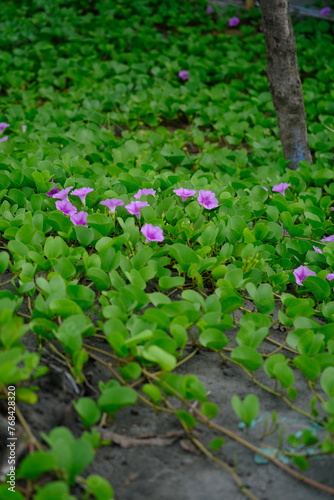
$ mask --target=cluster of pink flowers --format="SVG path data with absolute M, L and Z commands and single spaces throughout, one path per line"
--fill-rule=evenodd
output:
M 87 221 L 88 213 L 84 211 L 80 211 L 78 212 L 76 207 L 72 204 L 68 197 L 69 194 L 79 197 L 83 205 L 85 205 L 86 197 L 90 192 L 94 191 L 94 189 L 85 187 L 73 190 L 71 193 L 73 186 L 71 186 L 61 190 L 60 191 L 56 185 L 50 190 L 46 194 L 50 197 L 57 199 L 56 203 L 56 208 L 61 211 L 64 215 L 68 215 L 70 219 L 74 225 L 82 225 L 87 226 Z

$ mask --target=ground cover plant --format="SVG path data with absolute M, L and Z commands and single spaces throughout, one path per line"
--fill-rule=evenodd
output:
M 0 498 L 69 499 L 77 498 L 105 500 L 120 497 L 112 462 L 99 474 L 93 467 L 105 449 L 168 445 L 179 439 L 190 454 L 197 451 L 232 477 L 242 498 L 265 498 L 255 483 L 250 487 L 229 452 L 230 443 L 236 443 L 240 454 L 249 450 L 259 463 L 266 463 L 308 485 L 311 497 L 327 498 L 334 493 L 334 484 L 329 472 L 326 484 L 312 471 L 320 459 L 332 460 L 334 423 L 334 275 L 333 91 L 334 65 L 332 54 L 333 27 L 326 21 L 298 19 L 294 23 L 313 163 L 301 162 L 298 170 L 291 171 L 282 156 L 275 116 L 265 72 L 265 52 L 260 13 L 210 7 L 203 1 L 56 1 L 36 0 L 3 4 L 1 15 L 0 202 L 1 251 L 0 256 L 0 384 L 5 428 L 21 427 L 23 448 L 15 470 L 16 492 L 8 491 L 11 477 L 4 466 Z M 73 390 L 69 401 L 75 425 L 34 425 L 34 416 L 41 410 L 41 385 L 50 384 L 46 391 L 53 392 L 51 372 L 64 373 Z M 205 355 L 211 364 L 233 371 L 241 385 L 226 393 L 209 390 L 196 366 Z M 113 431 L 115 425 L 144 408 L 158 424 L 157 432 L 133 438 Z M 297 418 L 304 417 L 302 429 L 280 436 L 276 402 Z M 269 415 L 263 435 L 255 439 L 252 431 L 267 411 Z M 177 424 L 176 430 L 162 434 L 164 416 Z M 149 491 L 130 498 L 158 498 Z M 167 497 L 185 498 L 170 489 Z M 6 438 L 0 442 L 7 461 Z M 15 407 L 9 394 L 15 391 Z

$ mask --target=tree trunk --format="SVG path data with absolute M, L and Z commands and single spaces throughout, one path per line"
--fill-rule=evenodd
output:
M 297 169 L 301 160 L 305 160 L 311 163 L 312 159 L 307 140 L 307 129 L 301 82 L 299 75 L 295 39 L 291 20 L 288 0 L 259 0 L 263 17 L 263 24 L 267 53 L 267 71 L 270 89 L 278 121 L 279 132 L 285 159 L 290 161 L 289 168 Z

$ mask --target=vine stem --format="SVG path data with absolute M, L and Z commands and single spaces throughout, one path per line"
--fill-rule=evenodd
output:
M 219 352 L 220 357 L 224 359 L 225 361 L 229 361 L 236 365 L 240 367 L 254 383 L 266 391 L 277 397 L 281 399 L 292 409 L 312 420 L 319 423 L 316 417 L 309 413 L 296 406 L 292 403 L 283 395 L 263 384 L 255 378 L 251 372 L 245 367 L 243 365 Z
M 186 399 L 173 388 L 167 384 L 164 386 L 170 391 L 192 411 L 197 416 L 197 420 L 210 428 L 214 429 L 236 441 L 253 452 L 261 455 L 274 464 L 299 480 L 315 488 L 334 495 L 334 488 L 322 484 L 312 479 L 306 477 L 296 471 L 290 467 L 284 464 L 274 457 L 268 454 L 234 432 L 212 421 L 199 410 L 191 405 Z M 156 382 L 160 380 L 145 370 L 143 370 L 147 376 L 155 379 Z

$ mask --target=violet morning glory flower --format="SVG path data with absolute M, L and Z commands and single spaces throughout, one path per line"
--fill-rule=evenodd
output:
M 215 11 L 214 10 L 212 6 L 210 5 L 208 5 L 206 9 L 206 13 L 211 14 Z
M 331 211 L 334 211 L 334 207 L 333 208 L 332 206 Z
M 218 201 L 215 195 L 216 194 L 209 190 L 201 190 L 200 189 L 199 194 L 197 199 L 199 204 L 203 206 L 204 208 L 209 209 L 209 210 L 217 207 L 218 205 Z
M 268 188 L 264 186 L 261 186 L 262 188 L 268 192 Z
M 4 136 L 0 138 L 0 142 L 4 142 L 8 140 L 9 136 Z
M 54 184 L 54 187 L 50 190 L 45 193 L 48 197 L 54 197 L 52 196 L 56 194 L 60 191 L 56 184 Z
M 331 11 L 331 8 L 329 7 L 325 7 L 320 10 L 320 14 L 326 16 L 324 15 L 328 15 Z
M 320 240 L 323 242 L 334 242 L 334 235 L 331 235 L 322 239 Z
M 68 194 L 71 189 L 73 189 L 73 186 L 71 186 L 69 187 L 59 191 L 51 197 L 58 199 L 63 200 L 68 200 Z
M 293 271 L 294 277 L 295 275 L 296 282 L 298 285 L 302 285 L 303 280 L 310 276 L 316 276 L 316 274 L 315 272 L 311 270 L 306 266 L 301 265 Z
M 319 248 L 315 246 L 313 246 L 314 251 L 321 254 L 324 252 Z
M 135 215 L 138 219 L 140 216 L 140 209 L 141 209 L 146 206 L 148 206 L 150 205 L 146 202 L 136 201 L 132 201 L 131 203 L 125 206 L 125 207 L 130 214 Z
M 10 124 L 4 122 L 0 122 L 0 133 L 2 133 L 5 128 L 10 127 Z
M 328 281 L 332 281 L 334 278 L 334 273 L 330 273 L 328 274 L 327 274 L 326 278 Z
M 178 75 L 183 81 L 184 79 L 184 81 L 189 79 L 189 71 L 187 70 L 181 70 L 182 71 L 179 71 Z
M 134 196 L 135 199 L 137 199 L 144 195 L 146 195 L 145 196 L 150 194 L 154 196 L 156 195 L 156 191 L 154 189 L 148 188 L 142 188 L 144 189 L 140 189 Z
M 272 191 L 277 192 L 278 192 L 283 195 L 285 194 L 285 190 L 292 185 L 288 183 L 281 183 L 274 186 L 273 185 Z
M 76 189 L 73 191 L 72 191 L 71 195 L 78 196 L 83 204 L 85 204 L 86 196 L 95 189 L 87 187 L 83 187 L 83 188 Z
M 196 190 L 194 190 L 183 188 L 179 188 L 172 191 L 183 199 L 181 200 L 184 201 L 188 198 L 193 196 L 196 194 Z
M 231 27 L 237 26 L 240 22 L 240 19 L 237 17 L 232 17 L 230 20 L 229 18 L 228 25 Z
M 120 199 L 112 198 L 111 199 L 107 199 L 99 203 L 106 206 L 109 208 L 110 212 L 115 212 L 117 207 L 120 206 L 124 205 L 124 201 Z
M 64 215 L 68 215 L 71 216 L 77 213 L 77 209 L 76 208 L 68 199 L 66 199 L 62 200 L 56 201 L 56 208 L 61 211 L 62 211 Z
M 161 228 L 157 226 L 153 226 L 152 224 L 146 224 L 142 227 L 141 232 L 146 238 L 146 242 L 155 241 L 162 242 L 164 239 L 163 232 Z
M 88 216 L 88 213 L 83 211 L 78 212 L 70 216 L 70 218 L 71 222 L 75 225 L 81 225 L 88 226 L 86 220 Z
M 22 125 L 22 132 L 25 133 L 27 129 L 27 125 Z

